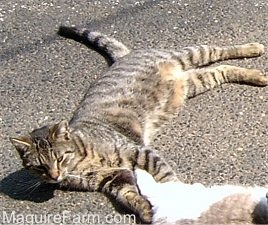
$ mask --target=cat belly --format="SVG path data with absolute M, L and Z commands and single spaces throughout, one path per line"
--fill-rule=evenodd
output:
M 253 187 L 245 188 L 247 187 L 229 185 L 206 187 L 203 185 L 198 183 L 192 184 L 186 184 L 177 182 L 157 183 L 154 180 L 147 172 L 138 169 L 136 172 L 138 185 L 142 194 L 145 195 L 154 207 L 154 221 L 165 219 L 165 222 L 174 222 L 180 220 L 198 220 L 199 217 L 207 212 L 211 213 L 212 207 L 215 203 L 219 203 L 228 197 L 232 199 L 232 195 L 238 194 L 244 196 L 250 196 L 247 200 L 248 206 L 252 205 L 252 213 L 254 208 L 258 203 L 261 203 L 268 214 L 268 206 L 266 196 L 268 189 L 260 187 Z M 224 207 L 228 207 L 225 201 L 225 205 L 221 204 Z

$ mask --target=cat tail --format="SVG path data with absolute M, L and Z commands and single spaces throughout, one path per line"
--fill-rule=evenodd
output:
M 72 27 L 60 26 L 58 32 L 59 35 L 66 38 L 72 39 L 78 42 L 80 42 L 84 44 L 90 48 L 95 50 L 97 51 L 104 56 L 107 61 L 110 66 L 120 58 L 126 55 L 130 52 L 129 48 L 124 45 L 124 44 L 113 38 L 98 32 L 92 31 L 85 29 L 78 29 L 74 27 Z
M 248 69 L 240 67 L 228 65 L 219 65 L 221 66 L 214 67 L 202 68 L 194 70 L 191 70 L 184 72 L 187 78 L 187 84 L 186 82 L 187 92 L 187 98 L 191 98 L 203 93 L 215 87 L 225 83 L 234 83 L 245 84 L 253 86 L 268 86 L 268 76 L 266 76 L 260 70 L 254 69 Z

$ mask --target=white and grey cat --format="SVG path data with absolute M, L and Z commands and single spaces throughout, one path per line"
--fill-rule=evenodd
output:
M 211 67 L 207 66 L 214 62 L 237 58 L 256 57 L 264 53 L 264 46 L 258 43 L 222 47 L 205 45 L 174 50 L 153 49 L 129 50 L 125 45 L 111 37 L 84 29 L 60 27 L 59 34 L 83 43 L 100 51 L 108 60 L 110 67 L 96 82 L 91 85 L 70 121 L 64 120 L 56 124 L 37 129 L 27 135 L 11 139 L 21 158 L 25 168 L 35 173 L 44 181 L 50 183 L 58 183 L 62 186 L 78 190 L 91 191 L 99 191 L 109 196 L 126 208 L 137 214 L 143 223 L 153 223 L 155 218 L 164 216 L 163 211 L 167 206 L 161 201 L 156 191 L 156 196 L 151 195 L 157 189 L 175 187 L 174 198 L 182 197 L 176 205 L 178 218 L 185 222 L 197 219 L 201 222 L 210 222 L 217 223 L 223 220 L 213 218 L 217 204 L 224 205 L 224 195 L 209 202 L 206 210 L 200 203 L 197 195 L 192 209 L 188 213 L 182 208 L 188 204 L 187 193 L 196 194 L 201 192 L 209 197 L 217 194 L 217 188 L 207 189 L 201 186 L 193 186 L 177 183 L 178 179 L 174 171 L 165 161 L 150 145 L 154 135 L 164 122 L 173 116 L 183 104 L 187 98 L 191 98 L 223 83 L 241 83 L 258 86 L 268 86 L 268 78 L 258 70 L 226 65 Z M 149 178 L 144 181 L 137 180 L 136 169 L 143 169 L 152 175 L 155 181 L 148 184 Z M 259 216 L 259 210 L 253 217 L 247 216 L 253 222 L 268 222 L 266 216 Z M 243 202 L 246 195 L 235 195 L 232 199 Z M 248 201 L 249 208 L 254 211 L 255 201 Z M 236 207 L 236 212 L 243 208 L 244 204 Z M 165 198 L 171 192 L 163 192 Z M 220 209 L 229 210 L 230 206 Z M 234 218 L 228 222 L 237 222 Z M 231 213 L 225 217 L 226 222 Z
M 136 172 L 138 185 L 142 194 L 152 203 L 154 211 L 154 222 L 157 224 L 209 224 L 249 224 L 253 223 L 260 224 L 268 224 L 268 204 L 267 197 L 268 187 L 252 187 L 229 185 L 216 186 L 206 187 L 200 183 L 188 184 L 176 182 L 157 183 L 150 174 L 143 170 L 137 168 Z

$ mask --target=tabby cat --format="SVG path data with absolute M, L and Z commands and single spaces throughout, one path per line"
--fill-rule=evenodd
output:
M 268 78 L 262 75 L 261 71 L 226 65 L 214 67 L 203 67 L 217 61 L 237 58 L 254 57 L 261 55 L 264 51 L 264 45 L 253 43 L 225 47 L 209 46 L 205 45 L 174 50 L 147 49 L 130 51 L 124 44 L 112 38 L 97 32 L 87 30 L 61 26 L 58 32 L 59 35 L 81 42 L 103 54 L 110 65 L 108 71 L 89 88 L 84 98 L 69 122 L 64 120 L 55 125 L 34 130 L 29 135 L 11 139 L 23 162 L 24 167 L 36 173 L 45 181 L 51 183 L 59 183 L 64 187 L 74 188 L 79 190 L 100 191 L 113 198 L 125 207 L 138 215 L 143 223 L 153 223 L 153 210 L 152 205 L 146 197 L 142 195 L 137 184 L 135 169 L 140 168 L 151 174 L 157 182 L 164 182 L 177 181 L 176 175 L 169 165 L 149 146 L 159 127 L 176 112 L 184 103 L 185 99 L 193 97 L 223 83 L 233 82 L 259 86 L 268 86 Z

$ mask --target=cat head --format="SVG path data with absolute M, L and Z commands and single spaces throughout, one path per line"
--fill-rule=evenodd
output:
M 49 183 L 57 183 L 63 180 L 67 175 L 67 167 L 70 162 L 74 156 L 74 146 L 71 139 L 70 134 L 68 123 L 67 121 L 63 121 L 53 126 L 49 127 L 46 126 L 32 131 L 29 136 L 24 136 L 16 138 L 10 138 L 10 140 L 15 147 L 19 154 L 22 161 L 24 167 L 29 170 L 35 173 L 45 181 Z

